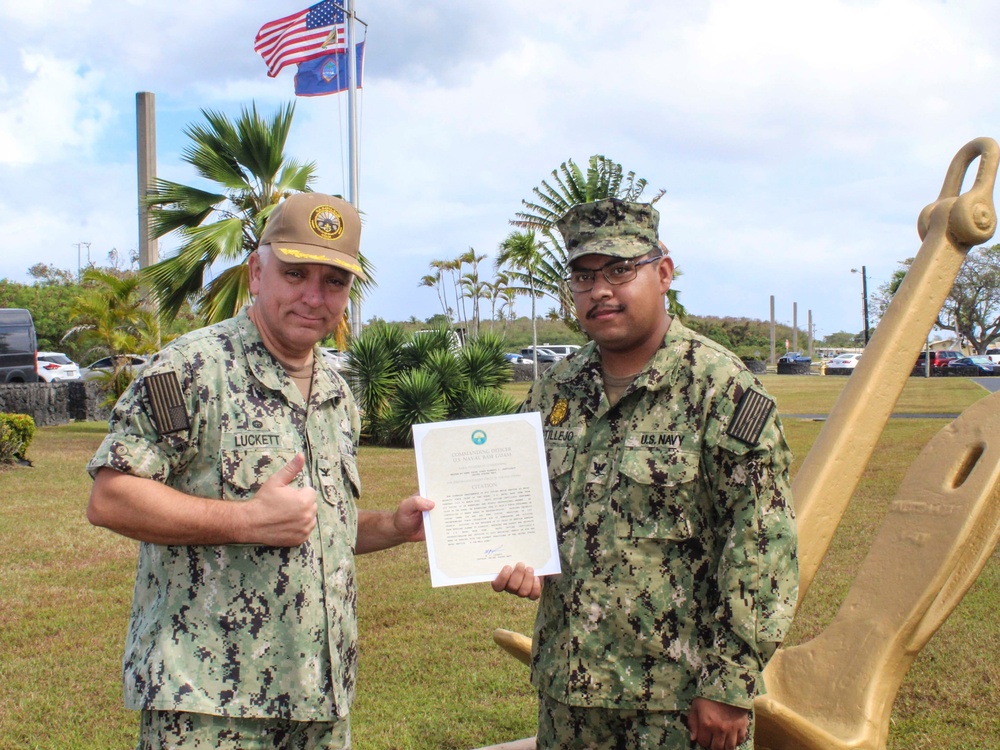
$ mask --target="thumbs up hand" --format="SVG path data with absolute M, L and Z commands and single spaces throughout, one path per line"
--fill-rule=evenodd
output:
M 240 535 L 246 543 L 274 546 L 297 546 L 306 540 L 315 526 L 317 510 L 316 491 L 310 487 L 298 488 L 291 485 L 302 470 L 306 461 L 300 452 L 266 480 L 252 499 L 243 504 L 245 527 Z

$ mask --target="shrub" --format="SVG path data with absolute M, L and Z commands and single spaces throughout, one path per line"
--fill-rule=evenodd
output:
M 31 416 L 19 414 L 0 413 L 0 462 L 11 462 L 15 459 L 24 459 L 28 449 L 34 437 L 36 426 Z
M 472 416 L 489 416 L 515 412 L 516 405 L 499 391 L 499 386 L 512 378 L 512 368 L 505 358 L 502 338 L 492 334 L 485 334 L 468 342 L 464 348 L 456 349 L 456 338 L 449 329 L 425 331 L 410 336 L 395 326 L 380 324 L 368 327 L 350 344 L 344 373 L 357 399 L 362 415 L 362 438 L 373 443 L 399 446 L 412 444 L 411 425 Z

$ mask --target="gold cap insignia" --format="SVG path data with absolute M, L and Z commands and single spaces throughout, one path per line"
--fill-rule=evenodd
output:
M 344 233 L 344 220 L 340 213 L 330 205 L 320 205 L 311 212 L 309 219 L 309 226 L 315 234 L 325 240 L 336 240 Z

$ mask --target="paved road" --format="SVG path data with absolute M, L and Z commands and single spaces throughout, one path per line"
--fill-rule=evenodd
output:
M 1000 378 L 996 377 L 986 377 L 984 378 L 972 378 L 972 380 L 992 393 L 1000 390 Z

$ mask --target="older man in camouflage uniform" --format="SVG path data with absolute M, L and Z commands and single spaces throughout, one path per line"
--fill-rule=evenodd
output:
M 524 409 L 542 414 L 563 573 L 543 583 L 524 565 L 504 568 L 493 587 L 540 600 L 535 633 L 531 680 L 540 692 L 538 745 L 543 748 L 752 748 L 752 701 L 763 688 L 760 672 L 789 629 L 797 596 L 796 534 L 788 480 L 790 457 L 771 397 L 733 354 L 669 317 L 664 304 L 674 267 L 657 235 L 658 213 L 649 205 L 606 200 L 573 207 L 557 225 L 565 240 L 578 319 L 593 341 L 546 373 L 530 390 Z
M 360 220 L 352 206 L 337 197 L 311 193 L 290 196 L 270 214 L 259 249 L 248 259 L 252 305 L 230 320 L 179 338 L 151 360 L 115 406 L 109 433 L 87 468 L 95 478 L 88 511 L 91 522 L 142 541 L 124 660 L 126 707 L 142 710 L 139 748 L 349 748 L 349 713 L 354 692 L 357 656 L 355 555 L 422 538 L 421 512 L 434 504 L 415 495 L 403 501 L 394 514 L 357 510 L 360 485 L 356 462 L 359 416 L 348 387 L 314 347 L 342 321 L 353 279 L 364 275 L 358 263 Z

